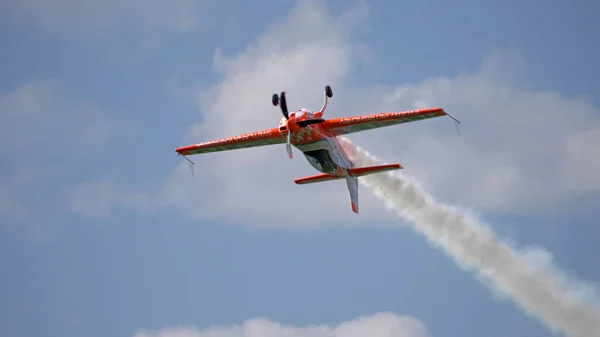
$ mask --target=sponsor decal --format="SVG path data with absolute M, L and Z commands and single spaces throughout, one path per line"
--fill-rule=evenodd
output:
M 271 130 L 265 131 L 260 131 L 242 135 L 224 138 L 222 139 L 206 142 L 207 143 L 196 144 L 197 148 L 202 148 L 218 146 L 227 145 L 236 143 L 250 140 L 261 139 L 272 135 Z
M 410 111 L 387 113 L 372 114 L 363 116 L 351 117 L 341 119 L 340 124 L 348 124 L 361 123 L 373 121 L 378 121 L 382 120 L 393 119 L 399 117 L 408 117 L 420 114 L 419 113 L 419 110 L 410 110 Z

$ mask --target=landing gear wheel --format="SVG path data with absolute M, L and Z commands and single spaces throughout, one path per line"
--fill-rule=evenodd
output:
M 272 99 L 272 103 L 274 106 L 278 106 L 279 102 L 279 98 L 278 94 L 274 93 L 276 94 L 273 94 Z
M 327 97 L 330 98 L 331 98 L 333 94 L 332 91 L 331 87 L 328 84 L 325 88 L 325 92 Z

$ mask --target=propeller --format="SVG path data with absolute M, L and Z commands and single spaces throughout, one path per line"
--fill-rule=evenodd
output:
M 292 159 L 293 157 L 291 143 L 291 130 L 288 129 L 287 137 L 286 148 L 289 158 Z
M 286 126 L 288 130 L 286 142 L 286 148 L 289 158 L 292 159 L 293 157 L 291 143 L 291 135 L 292 131 L 289 126 L 289 114 L 286 101 L 285 92 L 281 92 L 279 96 L 277 94 L 273 94 L 272 98 L 272 102 L 274 106 L 279 106 L 281 110 L 283 115 L 288 121 Z
M 283 115 L 287 121 L 286 123 L 286 127 L 288 131 L 287 135 L 286 144 L 286 148 L 289 158 L 293 158 L 291 143 L 291 134 L 293 131 L 290 126 L 292 126 L 296 129 L 307 127 L 309 125 L 321 123 L 325 121 L 324 119 L 320 118 L 316 118 L 308 120 L 299 121 L 293 120 L 290 125 L 289 114 L 286 99 L 285 93 L 283 90 L 279 95 L 276 93 L 272 95 L 272 104 L 275 106 L 279 106 Z M 321 109 L 317 114 L 320 117 L 326 109 L 328 100 L 333 95 L 331 87 L 327 85 L 324 91 L 324 103 Z
M 281 92 L 281 94 L 279 95 L 275 93 L 272 97 L 272 102 L 274 106 L 279 106 L 281 110 L 283 115 L 286 119 L 287 120 L 289 120 L 289 115 L 286 101 L 285 92 Z

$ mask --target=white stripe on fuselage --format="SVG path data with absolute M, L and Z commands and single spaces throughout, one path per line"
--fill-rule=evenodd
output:
M 346 169 L 352 168 L 354 166 L 343 149 L 337 138 L 333 137 L 331 138 L 327 138 L 330 143 L 332 144 L 333 150 L 331 154 L 333 159 L 333 154 L 334 152 L 337 158 L 338 156 L 339 165 Z
M 314 142 L 303 144 L 293 145 L 302 152 L 306 152 L 318 150 L 326 150 L 336 166 L 338 166 L 344 169 L 352 168 L 353 164 L 352 163 L 347 156 L 342 147 L 336 138 L 325 137 L 320 140 Z M 311 159 L 307 158 L 311 164 L 312 165 Z M 317 170 L 321 171 L 319 168 L 314 166 Z

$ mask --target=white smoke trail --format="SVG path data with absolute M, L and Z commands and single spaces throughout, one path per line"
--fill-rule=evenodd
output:
M 413 229 L 425 236 L 430 243 L 442 249 L 462 267 L 473 272 L 485 284 L 498 295 L 510 297 L 529 315 L 536 317 L 555 333 L 561 331 L 568 336 L 577 337 L 600 336 L 600 310 L 594 288 L 578 281 L 571 279 L 549 261 L 550 254 L 543 250 L 531 250 L 520 252 L 498 238 L 493 231 L 466 212 L 437 202 L 416 183 L 400 175 L 391 172 L 360 177 L 361 183 L 370 188 L 404 219 L 409 221 Z M 357 167 L 382 164 L 377 159 L 347 139 L 341 138 L 342 144 Z M 546 261 L 533 261 L 533 255 L 546 257 Z

